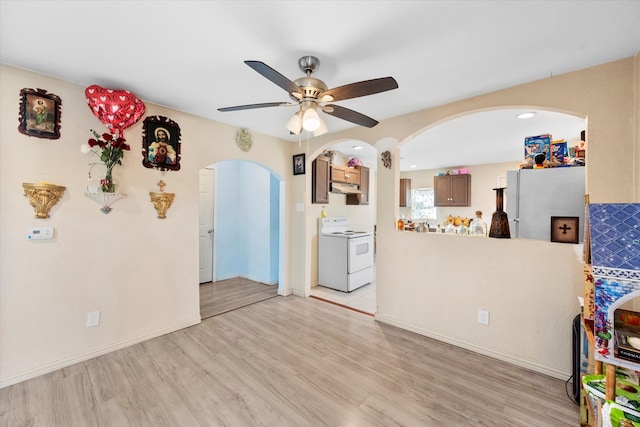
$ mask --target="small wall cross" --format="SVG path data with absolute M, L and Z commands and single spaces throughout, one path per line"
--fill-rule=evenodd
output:
M 566 223 L 559 227 L 557 228 L 561 230 L 562 230 L 562 234 L 566 235 L 568 230 L 570 230 L 573 228 L 569 227 Z

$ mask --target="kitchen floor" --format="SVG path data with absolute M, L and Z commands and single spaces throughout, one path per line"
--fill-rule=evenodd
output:
M 311 296 L 334 303 L 369 314 L 374 315 L 376 311 L 376 296 L 375 279 L 374 281 L 351 292 L 344 292 L 320 286 L 311 287 Z

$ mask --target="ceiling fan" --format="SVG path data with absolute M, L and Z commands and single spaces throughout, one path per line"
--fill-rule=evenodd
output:
M 217 111 L 225 112 L 269 107 L 292 106 L 299 106 L 299 110 L 289 120 L 286 126 L 292 134 L 298 134 L 303 130 L 312 131 L 315 137 L 327 132 L 327 127 L 319 116 L 317 110 L 338 118 L 363 126 L 371 128 L 378 124 L 378 121 L 356 111 L 330 103 L 333 102 L 365 96 L 398 88 L 395 78 L 387 77 L 357 82 L 329 89 L 324 82 L 311 76 L 319 67 L 320 62 L 315 56 L 302 56 L 298 61 L 299 68 L 307 75 L 292 81 L 264 63 L 259 61 L 251 60 L 243 61 L 250 67 L 280 87 L 287 91 L 294 102 L 274 102 L 244 105 L 221 108 Z

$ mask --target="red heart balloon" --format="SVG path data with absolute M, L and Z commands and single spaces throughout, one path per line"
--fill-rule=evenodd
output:
M 105 124 L 111 133 L 118 133 L 118 136 L 123 136 L 124 129 L 129 127 L 138 121 L 144 115 L 146 108 L 144 103 L 133 94 L 126 90 L 116 90 L 103 88 L 97 85 L 93 85 L 86 88 L 85 93 L 89 107 L 94 115 L 104 124 Z

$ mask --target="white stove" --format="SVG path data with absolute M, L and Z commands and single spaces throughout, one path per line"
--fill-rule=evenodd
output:
M 370 232 L 350 230 L 347 218 L 343 217 L 321 218 L 320 225 L 318 259 L 318 285 L 346 292 L 350 292 L 373 281 L 374 276 L 373 239 L 373 234 Z

